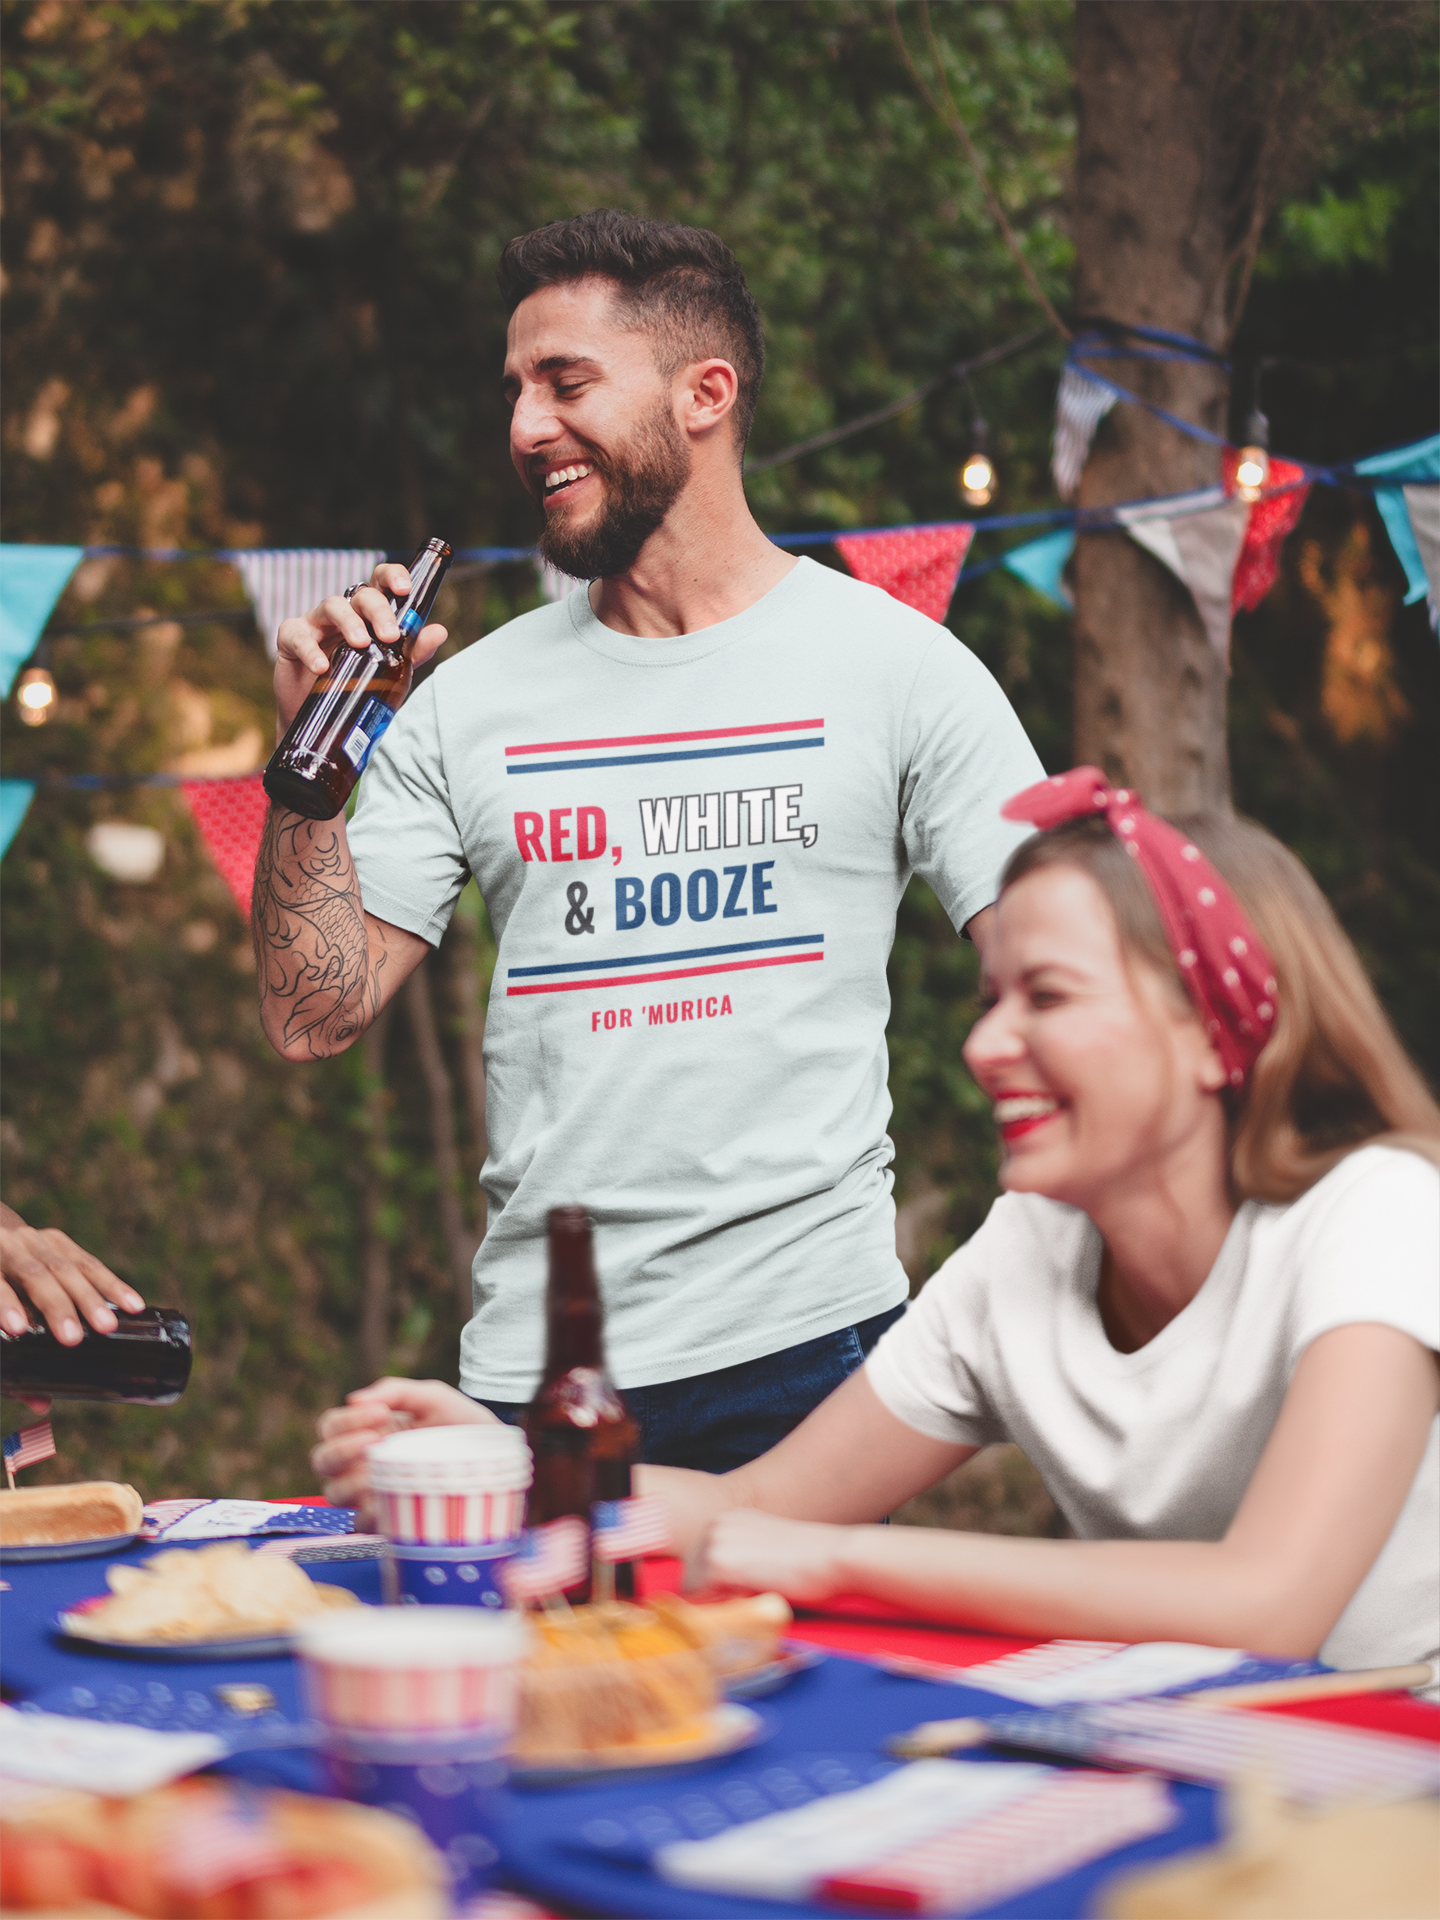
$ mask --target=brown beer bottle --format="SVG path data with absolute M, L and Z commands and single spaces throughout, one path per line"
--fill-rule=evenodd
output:
M 408 644 L 423 629 L 452 557 L 452 548 L 439 538 L 430 539 L 410 564 L 411 590 L 402 604 L 386 593 L 396 610 L 400 633 L 399 641 L 383 643 L 374 638 L 363 653 L 341 642 L 326 673 L 318 679 L 266 767 L 263 783 L 267 795 L 279 806 L 310 819 L 331 819 L 343 810 L 373 748 L 408 694 L 414 672 Z
M 631 1467 L 639 1452 L 639 1430 L 605 1369 L 602 1332 L 603 1314 L 593 1257 L 591 1218 L 582 1206 L 552 1208 L 548 1216 L 547 1346 L 543 1376 L 525 1417 L 525 1432 L 535 1460 L 528 1521 L 532 1528 L 565 1515 L 576 1515 L 588 1522 L 595 1501 L 627 1499 L 631 1490 Z M 616 1594 L 628 1598 L 633 1588 L 632 1568 L 623 1563 L 616 1568 Z M 583 1589 L 571 1590 L 571 1599 L 589 1599 L 588 1574 Z

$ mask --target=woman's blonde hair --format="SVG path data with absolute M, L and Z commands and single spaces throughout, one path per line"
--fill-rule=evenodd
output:
M 1409 1148 L 1440 1165 L 1440 1109 L 1397 1038 L 1351 943 L 1309 872 L 1280 842 L 1253 822 L 1212 814 L 1177 817 L 1172 823 L 1199 846 L 1229 885 L 1273 956 L 1278 984 L 1276 1028 L 1242 1090 L 1225 1094 L 1230 1114 L 1230 1175 L 1236 1197 L 1284 1203 L 1296 1199 L 1355 1147 L 1377 1141 Z M 1018 848 L 1005 869 L 1001 890 L 1036 870 L 1062 864 L 1079 867 L 1098 883 L 1114 910 L 1124 950 L 1166 974 L 1188 1004 L 1188 996 L 1143 877 L 1103 820 L 1089 816 L 1037 834 Z

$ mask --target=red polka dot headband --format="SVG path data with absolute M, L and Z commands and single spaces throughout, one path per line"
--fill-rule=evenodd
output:
M 1141 869 L 1183 979 L 1233 1086 L 1240 1087 L 1274 1031 L 1277 991 L 1273 960 L 1232 891 L 1197 846 L 1169 823 L 1147 811 L 1134 792 L 1109 788 L 1099 768 L 1082 766 L 1026 789 L 1003 805 L 1002 817 L 1030 822 L 1042 830 L 1099 813 Z

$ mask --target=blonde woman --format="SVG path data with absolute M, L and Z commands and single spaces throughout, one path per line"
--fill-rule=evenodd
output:
M 1260 828 L 1218 817 L 1170 825 L 1086 767 L 1018 795 L 1005 812 L 1042 827 L 1009 861 L 986 965 L 992 1002 L 964 1048 L 968 1066 L 992 1101 L 1004 1148 L 1003 1192 L 980 1231 L 943 1266 L 863 1367 L 772 1452 L 724 1477 L 643 1468 L 644 1486 L 663 1495 L 704 1579 L 812 1600 L 858 1590 L 947 1619 L 1027 1634 L 1206 1642 L 1349 1667 L 1418 1660 L 1440 1649 L 1440 1371 L 1440 1113 L 1387 1023 L 1354 951 L 1304 868 Z M 993 1441 L 1022 1445 L 1077 1536 L 1060 1542 L 868 1525 Z

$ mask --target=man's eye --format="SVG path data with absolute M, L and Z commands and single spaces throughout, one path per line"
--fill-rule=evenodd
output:
M 567 383 L 565 384 L 557 384 L 553 390 L 558 397 L 566 398 L 575 396 L 583 390 L 583 383 Z

